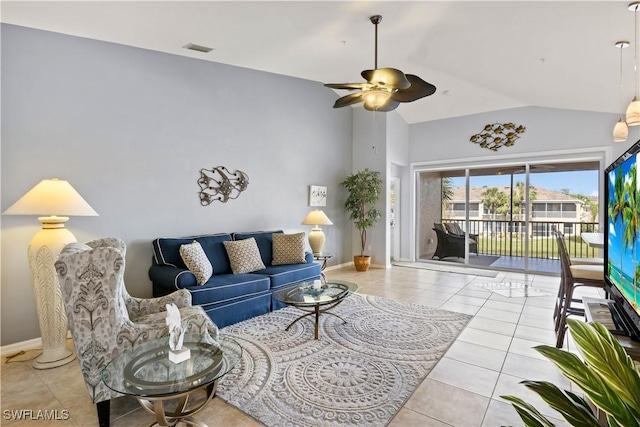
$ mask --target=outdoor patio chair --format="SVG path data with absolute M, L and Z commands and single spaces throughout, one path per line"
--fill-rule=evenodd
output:
M 459 236 L 464 236 L 465 234 L 464 230 L 461 227 L 457 222 L 447 222 L 443 224 L 446 230 L 449 234 L 451 234 Z M 469 233 L 470 238 L 477 241 L 478 235 L 479 234 L 475 234 Z
M 465 237 L 453 234 L 447 233 L 442 224 L 438 223 L 434 223 L 434 228 L 432 229 L 436 232 L 437 238 L 437 245 L 436 250 L 432 258 L 442 259 L 448 257 L 452 257 L 465 258 Z M 477 254 L 477 242 L 473 239 L 469 238 L 469 251 Z

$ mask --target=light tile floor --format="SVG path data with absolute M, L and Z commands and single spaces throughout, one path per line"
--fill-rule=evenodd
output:
M 512 393 L 532 403 L 542 412 L 551 417 L 559 417 L 532 392 L 518 383 L 524 379 L 548 380 L 567 388 L 571 385 L 550 362 L 531 348 L 539 344 L 555 345 L 552 317 L 555 296 L 543 296 L 524 298 L 507 298 L 475 285 L 494 282 L 524 282 L 555 295 L 559 282 L 559 277 L 505 272 L 498 272 L 495 278 L 466 274 L 394 266 L 389 270 L 375 269 L 363 273 L 347 268 L 327 271 L 328 278 L 353 281 L 359 285 L 359 293 L 368 294 L 471 314 L 473 319 L 390 424 L 394 427 L 523 425 L 513 408 L 498 396 Z M 29 361 L 19 362 L 38 356 L 38 351 L 31 351 L 8 362 L 3 358 L 0 373 L 2 418 L 0 424 L 8 426 L 97 426 L 95 407 L 90 401 L 77 362 L 50 370 L 34 370 Z M 215 398 L 198 416 L 210 426 L 256 426 L 261 425 L 233 407 Z M 111 401 L 111 426 L 147 426 L 153 421 L 152 416 L 141 409 L 135 400 L 125 397 Z M 35 416 L 38 410 L 57 411 L 56 415 L 67 420 L 16 420 L 11 418 L 11 410 L 32 410 Z M 585 289 L 583 294 L 601 296 L 596 289 Z M 572 348 L 572 343 L 569 337 L 565 347 Z M 559 425 L 567 425 L 561 420 L 554 420 Z

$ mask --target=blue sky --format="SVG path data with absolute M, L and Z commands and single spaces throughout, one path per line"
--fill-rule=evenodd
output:
M 559 191 L 566 188 L 571 189 L 570 194 L 581 194 L 587 196 L 598 196 L 598 185 L 599 171 L 593 171 L 552 172 L 536 173 L 531 174 L 530 181 L 531 185 L 552 190 Z M 472 186 L 506 186 L 510 185 L 511 175 L 493 175 L 491 176 L 472 176 L 470 180 Z M 465 182 L 465 177 L 457 177 L 453 179 L 454 186 L 463 186 Z M 524 182 L 524 174 L 514 174 L 514 183 L 520 181 Z

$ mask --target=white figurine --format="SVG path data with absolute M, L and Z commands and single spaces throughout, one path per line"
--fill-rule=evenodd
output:
M 170 349 L 169 356 L 170 360 L 176 363 L 186 360 L 190 357 L 190 351 L 188 348 L 182 349 L 184 337 L 186 329 L 182 326 L 180 312 L 176 305 L 173 303 L 166 305 L 167 313 L 166 322 L 169 332 L 169 345 Z

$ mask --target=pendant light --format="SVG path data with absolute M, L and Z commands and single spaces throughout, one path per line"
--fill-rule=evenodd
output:
M 628 127 L 626 123 L 621 117 L 616 124 L 613 131 L 613 137 L 615 142 L 623 142 L 627 140 L 628 134 Z M 623 106 L 622 99 L 622 54 L 623 49 L 629 47 L 629 42 L 625 41 L 618 41 L 614 46 L 620 49 L 620 63 L 619 86 L 619 97 L 620 105 Z
M 640 125 L 640 101 L 638 98 L 638 12 L 640 9 L 640 1 L 639 1 L 628 4 L 628 9 L 634 12 L 635 23 L 634 32 L 635 41 L 634 48 L 634 68 L 635 90 L 634 98 L 629 105 L 626 112 L 626 121 L 629 126 L 636 126 Z

